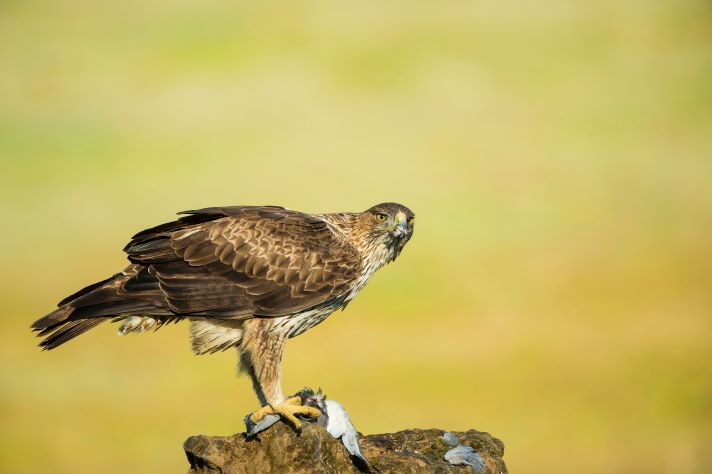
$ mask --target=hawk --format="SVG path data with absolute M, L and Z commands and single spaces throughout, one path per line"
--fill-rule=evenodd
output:
M 83 289 L 59 302 L 57 309 L 34 322 L 31 327 L 45 338 L 39 345 L 46 350 L 53 349 L 107 320 L 120 323 L 118 335 L 155 330 L 169 322 L 189 320 L 193 351 L 197 354 L 208 354 L 234 347 L 238 352 L 240 369 L 249 375 L 262 408 L 251 415 L 250 421 L 257 422 L 269 414 L 278 414 L 298 428 L 301 422 L 294 416 L 318 417 L 322 412 L 302 403 L 298 396 L 285 399 L 282 389 L 280 365 L 286 341 L 321 323 L 334 311 L 345 308 L 378 269 L 397 258 L 413 233 L 414 213 L 406 207 L 395 203 L 382 203 L 362 212 L 310 214 L 275 206 L 246 206 L 214 207 L 182 212 L 177 220 L 139 232 L 124 248 L 130 263 L 123 271 Z

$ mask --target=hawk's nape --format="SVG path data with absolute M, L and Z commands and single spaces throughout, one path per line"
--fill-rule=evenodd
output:
M 396 258 L 412 235 L 414 214 L 402 205 L 385 203 L 360 213 L 308 214 L 273 206 L 216 207 L 184 212 L 178 220 L 137 233 L 124 249 L 131 263 L 123 271 L 83 289 L 60 302 L 57 309 L 31 325 L 44 339 L 40 344 L 45 350 L 53 349 L 107 320 L 120 321 L 120 334 L 156 329 L 166 323 L 186 319 L 190 321 L 194 352 L 203 354 L 238 347 L 241 366 L 251 377 L 261 403 L 275 406 L 283 402 L 279 367 L 286 339 L 300 334 L 319 323 L 335 310 L 344 307 L 366 283 L 377 269 Z M 301 408 L 283 407 L 281 415 L 288 418 Z

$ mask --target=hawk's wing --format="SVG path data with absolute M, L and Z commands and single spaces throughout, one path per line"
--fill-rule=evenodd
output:
M 136 235 L 125 249 L 131 261 L 145 266 L 142 278 L 157 281 L 172 311 L 176 313 L 231 318 L 258 316 L 273 317 L 296 313 L 308 308 L 329 302 L 347 293 L 361 269 L 360 254 L 347 242 L 331 230 L 325 221 L 310 215 L 277 207 L 243 207 L 210 208 L 185 212 L 186 216 L 176 221 L 146 230 Z

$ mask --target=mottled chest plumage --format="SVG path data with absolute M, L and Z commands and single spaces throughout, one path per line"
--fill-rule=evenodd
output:
M 324 321 L 326 318 L 338 308 L 327 307 L 318 309 L 310 310 L 290 316 L 275 318 L 272 325 L 272 331 L 282 333 L 288 338 L 296 337 L 301 334 Z
M 344 307 L 363 289 L 369 280 L 378 269 L 382 267 L 384 263 L 387 259 L 387 255 L 379 255 L 379 252 L 375 252 L 372 258 L 366 258 L 364 267 L 356 279 L 351 283 L 351 287 L 346 293 L 335 298 L 324 305 L 295 314 L 281 317 L 275 319 L 272 325 L 272 330 L 286 335 L 289 338 L 295 337 L 301 334 L 324 321 L 330 315 L 335 311 Z

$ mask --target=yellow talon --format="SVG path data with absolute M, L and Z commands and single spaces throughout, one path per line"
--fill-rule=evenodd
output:
M 266 416 L 274 413 L 271 405 L 266 405 L 261 408 L 250 415 L 250 419 L 253 423 L 257 423 L 263 419 Z
M 297 429 L 301 429 L 301 421 L 294 415 L 300 415 L 312 418 L 318 418 L 322 413 L 319 409 L 306 405 L 302 405 L 301 397 L 295 396 L 275 405 L 267 405 L 252 414 L 250 418 L 253 423 L 257 423 L 270 414 L 278 414 L 282 419 L 287 421 Z

